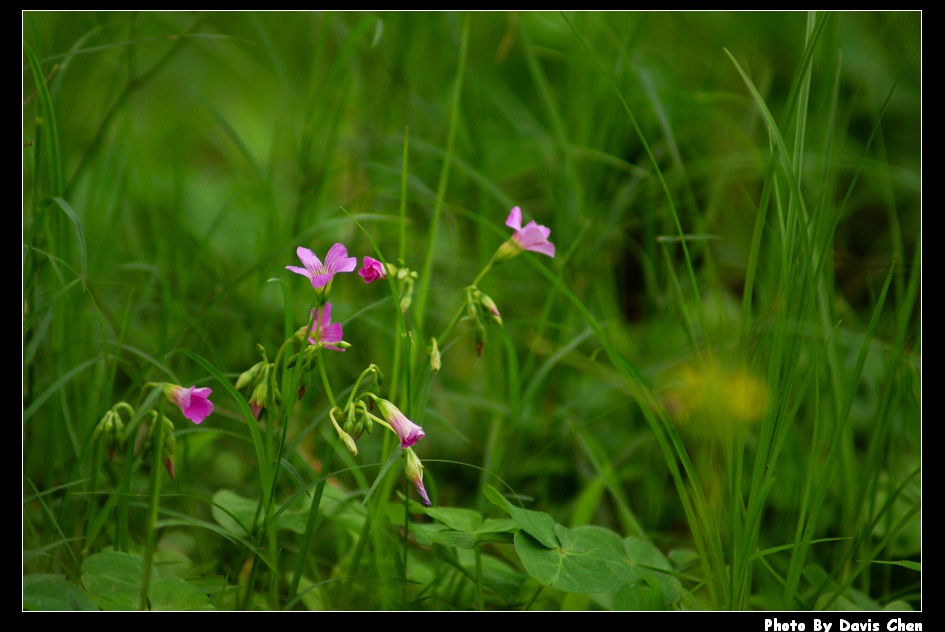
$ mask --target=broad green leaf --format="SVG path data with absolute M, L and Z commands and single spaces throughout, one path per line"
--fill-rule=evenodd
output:
M 484 521 L 479 513 L 473 510 L 458 508 L 438 507 L 440 508 L 426 508 L 422 511 L 446 527 L 445 528 L 427 529 L 426 534 L 431 542 L 447 546 L 465 549 L 470 549 L 483 542 L 495 542 L 512 543 L 512 534 L 519 529 L 511 519 L 488 519 Z
M 477 537 L 475 534 L 451 530 L 436 531 L 428 534 L 431 542 L 445 546 L 464 549 L 473 549 L 477 543 Z
M 470 532 L 474 532 L 482 522 L 482 518 L 480 514 L 474 510 L 458 508 L 428 508 L 425 513 L 436 520 L 457 531 Z
M 90 595 L 102 610 L 135 610 L 139 608 L 140 591 L 143 572 L 143 559 L 139 556 L 116 551 L 109 551 L 92 555 L 82 563 L 82 581 Z M 152 568 L 151 580 L 152 584 L 158 577 L 157 568 Z
M 95 603 L 103 610 L 138 610 L 144 563 L 140 556 L 114 551 L 107 551 L 90 556 L 82 565 L 82 581 Z M 205 592 L 166 571 L 162 572 L 159 567 L 153 567 L 148 595 L 152 610 L 198 610 L 213 609 Z
M 510 544 L 513 542 L 513 536 L 508 532 L 462 532 L 447 529 L 447 530 L 432 532 L 428 534 L 431 541 L 445 546 L 449 546 L 466 549 L 470 549 L 478 544 L 488 542 L 496 542 Z
M 664 602 L 660 607 L 666 607 L 676 603 L 684 593 L 684 589 L 678 579 L 671 574 L 673 567 L 667 557 L 653 543 L 634 537 L 629 537 L 624 540 L 624 545 L 627 556 L 632 565 L 640 568 L 644 578 L 652 578 L 659 582 Z M 647 569 L 653 569 L 652 573 L 646 574 Z M 661 570 L 667 572 L 657 572 Z
M 177 611 L 184 610 L 210 610 L 214 609 L 207 595 L 200 589 L 177 577 L 166 577 L 154 581 L 149 587 L 148 591 L 151 610 L 155 611 L 159 610 L 166 611 L 173 610 Z
M 666 609 L 678 601 L 682 588 L 677 580 L 665 571 L 671 570 L 671 565 L 658 549 L 648 542 L 635 538 L 622 539 L 614 531 L 591 525 L 569 529 L 559 524 L 554 527 L 560 547 L 548 548 L 522 531 L 517 533 L 515 539 L 516 550 L 526 570 L 539 582 L 566 592 L 595 593 L 613 593 L 620 605 L 614 605 L 619 609 Z
M 526 570 L 539 582 L 566 592 L 612 592 L 621 584 L 634 579 L 625 557 L 621 539 L 613 532 L 597 526 L 583 526 L 572 530 L 557 524 L 555 531 L 561 544 L 554 548 L 546 547 L 524 531 L 517 533 L 515 537 L 515 548 Z
M 91 597 L 73 583 L 68 581 L 64 576 L 49 574 L 32 574 L 23 576 L 23 609 L 34 611 L 93 611 L 99 609 Z
M 555 522 L 551 516 L 542 512 L 524 509 L 510 502 L 491 486 L 485 485 L 484 491 L 488 499 L 496 505 L 509 513 L 514 521 L 521 529 L 547 548 L 555 548 L 561 546 L 555 533 Z
M 638 582 L 629 582 L 620 586 L 615 592 L 612 604 L 612 610 L 618 610 L 648 611 L 665 609 L 666 599 L 659 579 L 649 576 L 645 576 Z

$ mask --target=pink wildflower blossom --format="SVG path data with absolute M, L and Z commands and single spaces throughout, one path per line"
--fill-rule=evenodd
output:
M 314 345 L 318 345 L 335 351 L 344 352 L 345 349 L 335 344 L 342 341 L 343 333 L 341 323 L 330 323 L 331 307 L 331 303 L 326 303 L 323 308 L 312 310 L 310 317 L 314 316 L 314 320 L 309 338 L 309 342 Z
M 553 258 L 555 254 L 555 247 L 553 243 L 549 242 L 550 228 L 538 224 L 534 221 L 530 221 L 523 229 L 522 224 L 522 215 L 520 207 L 514 206 L 511 211 L 506 222 L 507 226 L 516 230 L 511 239 L 521 248 L 543 254 Z
M 297 254 L 304 267 L 292 266 L 286 266 L 286 269 L 309 278 L 314 289 L 321 289 L 330 285 L 334 275 L 341 272 L 350 272 L 355 269 L 357 262 L 356 257 L 348 257 L 346 247 L 340 243 L 335 243 L 329 250 L 326 256 L 324 266 L 318 257 L 309 248 L 297 247 Z
M 370 257 L 365 256 L 362 269 L 358 271 L 359 275 L 364 278 L 365 283 L 370 283 L 376 280 L 385 278 L 387 275 L 386 269 L 383 263 Z
M 425 434 L 422 428 L 410 420 L 395 406 L 391 402 L 377 397 L 376 401 L 381 413 L 401 440 L 401 447 L 406 448 L 410 447 L 417 443 Z
M 197 388 L 193 386 L 188 388 L 171 384 L 164 384 L 164 391 L 170 400 L 180 408 L 183 414 L 195 424 L 199 424 L 214 411 L 214 405 L 209 400 L 212 390 L 208 388 Z

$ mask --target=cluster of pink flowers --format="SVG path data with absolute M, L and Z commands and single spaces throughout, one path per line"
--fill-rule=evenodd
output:
M 339 273 L 353 271 L 357 264 L 357 258 L 348 256 L 346 246 L 336 242 L 328 251 L 324 264 L 309 248 L 297 247 L 297 254 L 303 266 L 285 266 L 288 270 L 307 277 L 315 289 L 321 291 L 325 297 L 335 275 Z M 346 351 L 340 344 L 344 337 L 341 323 L 331 323 L 332 304 L 326 300 L 321 307 L 313 309 L 311 313 L 312 325 L 308 340 L 310 344 L 340 352 Z M 398 408 L 388 401 L 379 399 L 378 404 L 382 414 L 397 435 L 403 449 L 411 448 L 425 435 L 423 429 L 405 416 Z M 357 273 L 368 283 L 387 277 L 387 270 L 383 263 L 370 257 L 364 257 L 363 268 Z M 431 504 L 422 481 L 421 467 L 415 455 L 410 462 L 409 474 L 426 506 Z
M 319 307 L 311 310 L 312 326 L 308 338 L 310 344 L 341 352 L 345 351 L 341 323 L 331 323 L 331 303 L 326 300 L 333 279 L 336 274 L 354 271 L 357 266 L 357 258 L 348 256 L 347 248 L 342 243 L 335 243 L 328 251 L 324 263 L 308 248 L 298 247 L 296 252 L 303 266 L 286 266 L 286 269 L 308 278 L 321 299 Z M 397 435 L 406 456 L 405 465 L 408 477 L 413 481 L 424 503 L 429 506 L 430 501 L 422 481 L 422 466 L 411 448 L 425 435 L 421 426 L 414 423 L 389 401 L 375 398 L 382 416 Z M 516 205 L 507 217 L 506 225 L 514 230 L 513 235 L 499 248 L 494 259 L 500 262 L 527 250 L 554 257 L 556 247 L 548 240 L 550 229 L 533 221 L 522 227 L 522 210 Z M 365 256 L 359 274 L 367 284 L 396 273 L 397 269 L 369 256 Z M 484 297 L 487 310 L 501 324 L 498 310 L 489 297 Z

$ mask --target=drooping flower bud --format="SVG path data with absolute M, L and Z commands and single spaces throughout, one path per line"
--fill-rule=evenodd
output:
M 339 408 L 335 407 L 329 411 L 329 418 L 340 438 L 343 442 L 348 450 L 356 457 L 358 454 L 358 450 L 355 441 L 346 431 L 342 429 L 335 418 L 335 411 L 341 412 Z
M 415 486 L 417 491 L 421 498 L 424 505 L 428 507 L 432 505 L 428 495 L 423 484 L 423 466 L 420 460 L 411 448 L 407 448 L 404 452 L 405 475 L 412 481 Z

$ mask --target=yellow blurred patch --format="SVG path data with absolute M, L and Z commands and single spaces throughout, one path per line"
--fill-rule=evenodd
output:
M 739 428 L 745 428 L 758 421 L 764 413 L 767 397 L 767 390 L 763 381 L 743 367 L 724 365 L 714 358 L 700 363 L 693 362 L 684 364 L 675 371 L 669 382 L 661 391 L 661 400 L 665 408 L 677 423 L 694 431 L 701 431 L 715 435 L 726 435 Z

